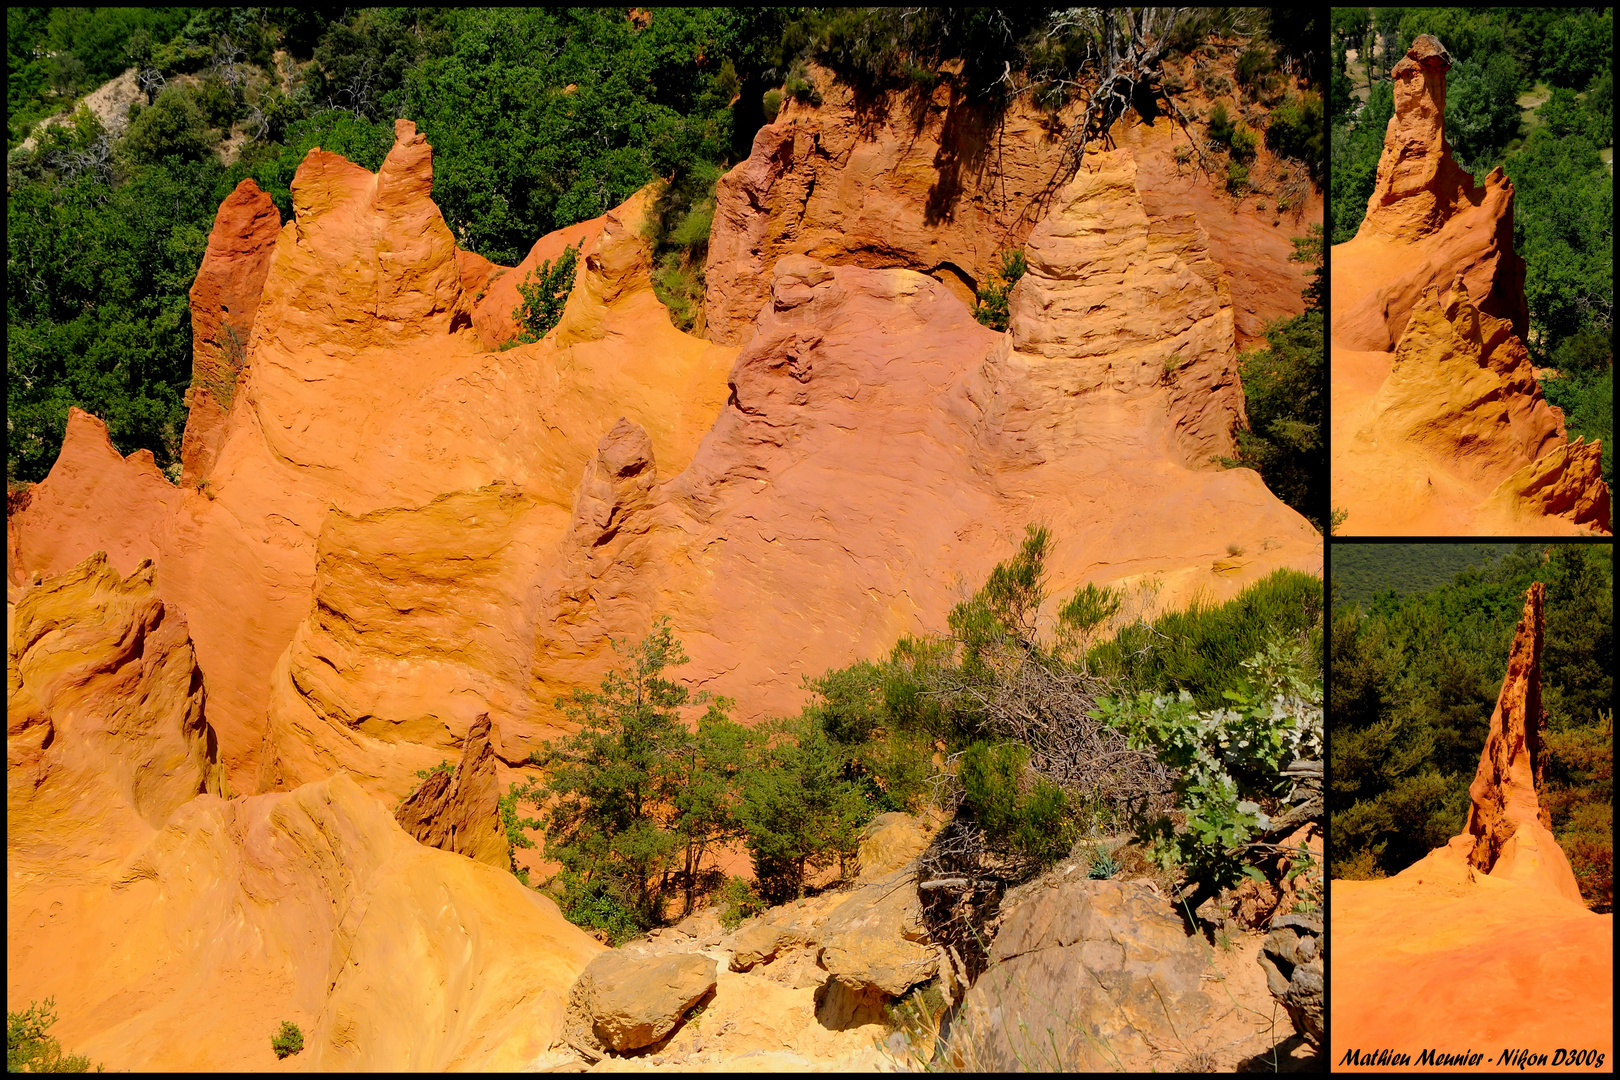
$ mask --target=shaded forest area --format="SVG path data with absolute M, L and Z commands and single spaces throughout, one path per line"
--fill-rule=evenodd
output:
M 1245 96 L 1293 72 L 1324 88 L 1328 61 L 1317 16 L 1276 18 L 1263 9 L 1187 9 L 1173 21 L 1124 10 L 1075 18 L 1058 8 L 897 9 L 893 8 L 344 9 L 340 14 L 289 8 L 8 8 L 8 484 L 40 481 L 56 458 L 70 405 L 101 416 L 121 453 L 145 448 L 175 477 L 192 359 L 188 295 L 219 203 L 242 178 L 251 177 L 290 215 L 290 182 L 303 155 L 316 144 L 375 170 L 391 145 L 394 118 L 412 118 L 434 147 L 433 196 L 462 247 L 513 266 L 542 234 L 604 213 L 656 177 L 668 180 L 649 221 L 655 288 L 677 326 L 701 332 L 703 276 L 717 177 L 748 154 L 754 133 L 790 99 L 819 104 L 814 61 L 875 95 L 929 88 L 942 77 L 958 78 L 992 111 L 1021 94 L 1054 116 L 1090 84 L 1106 51 L 1147 33 L 1164 59 L 1220 46 L 1240 55 L 1238 76 Z M 1235 463 L 1256 467 L 1281 498 L 1321 525 L 1323 365 L 1319 309 L 1268 329 L 1269 346 L 1243 358 L 1251 422 Z M 1289 94 L 1256 137 L 1323 176 L 1326 148 L 1321 94 Z M 73 103 L 115 77 L 130 78 L 133 100 L 94 112 Z M 1300 260 L 1320 266 L 1320 241 L 1302 246 Z M 1166 93 L 1149 68 L 1139 92 Z M 1211 118 L 1211 146 L 1228 137 Z M 1321 277 L 1308 298 L 1320 309 Z
M 1612 910 L 1612 748 L 1613 638 L 1612 549 L 1605 545 L 1520 544 L 1503 557 L 1460 570 L 1448 584 L 1409 596 L 1383 591 L 1361 610 L 1333 589 L 1328 736 L 1331 759 L 1331 876 L 1358 879 L 1394 875 L 1462 830 L 1469 804 L 1468 789 L 1478 764 L 1528 586 L 1536 580 L 1546 584 L 1543 702 L 1548 716 L 1546 782 L 1540 796 L 1589 906 L 1598 911 Z
M 1330 574 L 1338 604 L 1365 608 L 1374 595 L 1389 591 L 1401 594 L 1425 592 L 1450 583 L 1458 572 L 1503 556 L 1514 549 L 1512 544 L 1458 543 L 1428 544 L 1365 544 L 1339 543 L 1332 548 Z
M 1526 263 L 1526 293 L 1531 319 L 1529 350 L 1543 373 L 1541 383 L 1547 399 L 1564 410 L 1569 433 L 1603 441 L 1603 476 L 1613 486 L 1612 423 L 1612 202 L 1613 198 L 1612 11 L 1606 8 L 1343 8 L 1333 10 L 1333 68 L 1330 76 L 1331 150 L 1331 244 L 1353 239 L 1366 211 L 1394 99 L 1388 71 L 1420 33 L 1435 34 L 1454 59 L 1447 83 L 1446 135 L 1457 161 L 1479 181 L 1500 165 L 1515 186 L 1514 244 Z M 1355 52 L 1361 82 L 1351 81 L 1349 54 Z

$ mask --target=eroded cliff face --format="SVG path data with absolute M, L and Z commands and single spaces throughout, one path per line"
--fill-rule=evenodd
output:
M 757 132 L 750 157 L 720 179 L 706 271 L 706 332 L 713 340 L 740 345 L 750 340 L 755 317 L 768 299 L 773 265 L 787 255 L 805 255 L 829 265 L 911 269 L 931 275 L 971 308 L 977 289 L 991 283 L 1002 254 L 1023 246 L 1073 176 L 1074 164 L 1067 132 L 1081 107 L 1076 104 L 1049 116 L 1019 95 L 1001 112 L 989 109 L 948 70 L 931 89 L 891 93 L 879 101 L 869 101 L 819 67 L 810 73 L 824 92 L 820 107 L 788 99 L 776 121 Z M 1154 221 L 1188 217 L 1204 230 L 1213 259 L 1228 275 L 1240 348 L 1251 348 L 1270 319 L 1299 313 L 1305 268 L 1289 261 L 1292 237 L 1305 235 L 1311 222 L 1321 222 L 1322 200 L 1297 164 L 1277 159 L 1262 147 L 1250 173 L 1293 200 L 1287 210 L 1256 196 L 1235 200 L 1194 166 L 1186 132 L 1167 114 L 1145 119 L 1132 110 L 1110 132 L 1113 144 L 1130 149 L 1139 167 L 1139 196 Z M 1183 85 L 1177 97 L 1194 112 L 1211 104 L 1197 88 L 1202 67 L 1230 76 L 1232 58 L 1193 56 L 1166 62 L 1166 72 Z M 1227 108 L 1243 112 L 1235 98 L 1224 97 Z
M 1349 1048 L 1428 1046 L 1439 1032 L 1458 1045 L 1532 1045 L 1572 1039 L 1609 1057 L 1613 1046 L 1612 999 L 1576 988 L 1610 985 L 1613 955 L 1612 916 L 1588 913 L 1567 859 L 1551 833 L 1549 812 L 1540 804 L 1545 716 L 1539 694 L 1545 588 L 1538 582 L 1529 588 L 1470 796 L 1469 816 L 1461 834 L 1388 881 L 1332 882 L 1332 1033 L 1335 1061 Z
M 204 778 L 155 818 L 137 798 L 74 888 L 48 876 L 8 884 L 12 997 L 58 996 L 67 1043 L 101 1060 L 158 1068 L 256 1066 L 273 1016 L 305 1023 L 319 1067 L 498 1067 L 532 1060 L 555 1034 L 551 1011 L 593 950 L 582 934 L 496 868 L 486 796 L 562 725 L 554 699 L 598 678 L 615 659 L 610 640 L 637 639 L 666 614 L 693 659 L 680 676 L 737 699 L 744 720 L 797 708 L 804 677 L 887 650 L 899 636 L 941 628 L 962 580 L 979 581 L 1036 519 L 1060 539 L 1051 567 L 1054 593 L 1093 580 L 1151 593 L 1148 610 L 1227 596 L 1281 566 L 1321 573 L 1321 538 L 1247 470 L 1209 470 L 1240 413 L 1231 291 L 1198 221 L 1147 212 L 1131 150 L 1091 156 L 1028 244 L 1032 273 L 1013 295 L 1013 332 L 982 328 L 952 286 L 916 270 L 833 265 L 796 253 L 773 259 L 741 349 L 679 333 L 652 292 L 641 221 L 646 191 L 600 219 L 538 241 L 525 266 L 583 249 L 562 321 L 543 341 L 508 349 L 517 275 L 457 249 L 431 198 L 431 150 L 403 120 L 378 174 L 313 150 L 293 181 L 295 213 L 270 244 L 262 195 L 240 188 L 222 210 L 197 289 L 201 381 L 232 384 L 230 404 L 195 393 L 185 485 L 171 486 L 145 456 L 119 457 L 95 418 L 75 412 L 58 466 L 7 525 L 18 625 L 96 551 L 143 589 L 174 671 L 189 671 L 210 732 Z M 26 648 L 17 659 L 19 716 L 7 748 L 33 764 L 52 705 Z M 409 835 L 391 815 L 427 767 L 461 755 L 465 775 L 412 809 Z M 133 925 L 142 947 L 87 948 L 71 965 L 50 966 L 75 940 L 119 941 Z M 217 353 L 225 325 L 248 336 L 240 367 Z M 70 847 L 76 840 L 42 817 L 41 836 Z M 18 788 L 22 815 L 55 805 Z M 400 926 L 420 926 L 407 949 L 391 948 Z
M 1544 400 L 1524 345 L 1527 328 L 1523 261 L 1512 251 L 1512 185 L 1498 168 L 1480 188 L 1455 164 L 1443 132 L 1445 76 L 1450 61 L 1437 39 L 1423 34 L 1396 67 L 1396 102 L 1367 216 L 1355 240 L 1333 248 L 1331 347 L 1332 505 L 1347 511 L 1344 534 L 1447 535 L 1607 533 L 1611 530 L 1610 494 L 1600 475 L 1600 447 L 1568 440 L 1561 413 Z

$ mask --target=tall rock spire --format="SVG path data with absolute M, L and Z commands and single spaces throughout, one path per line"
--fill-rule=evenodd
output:
M 1543 645 L 1544 584 L 1534 583 L 1526 592 L 1524 609 L 1512 646 L 1507 669 L 1470 794 L 1471 806 L 1462 838 L 1473 838 L 1467 861 L 1479 871 L 1540 886 L 1580 902 L 1580 892 L 1567 860 L 1550 831 L 1550 813 L 1537 801 L 1544 774 L 1544 733 L 1546 718 L 1541 699 L 1540 665 Z

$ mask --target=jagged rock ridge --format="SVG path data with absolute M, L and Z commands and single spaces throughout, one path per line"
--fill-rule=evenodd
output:
M 1524 345 L 1528 327 L 1523 260 L 1513 252 L 1513 188 L 1499 168 L 1478 188 L 1453 159 L 1444 135 L 1445 80 L 1450 60 L 1437 38 L 1422 34 L 1394 69 L 1396 110 L 1389 124 L 1374 192 L 1358 236 L 1331 252 L 1332 505 L 1348 513 L 1341 530 L 1347 534 L 1513 535 L 1611 532 L 1610 492 L 1601 475 L 1601 447 L 1568 438 L 1561 413 L 1545 401 Z
M 979 326 L 951 288 L 915 270 L 830 266 L 801 254 L 775 260 L 750 342 L 740 351 L 675 331 L 652 291 L 640 222 L 646 191 L 567 240 L 585 245 L 561 324 L 541 342 L 489 352 L 510 324 L 509 272 L 459 251 L 431 198 L 431 149 L 403 120 L 378 174 L 315 149 L 292 182 L 294 213 L 270 242 L 263 196 L 243 187 L 219 218 L 197 291 L 200 382 L 230 383 L 230 402 L 193 394 L 198 428 L 183 487 L 169 485 L 146 454 L 120 458 L 95 418 L 75 412 L 61 459 L 8 529 L 11 595 L 21 609 L 92 551 L 139 577 L 169 627 L 185 625 L 198 695 L 206 687 L 209 774 L 167 818 L 127 814 L 102 829 L 109 843 L 70 890 L 50 877 L 11 882 L 12 989 L 76 1002 L 61 1034 L 99 1059 L 166 1067 L 256 1067 L 268 1049 L 250 1034 L 280 1009 L 305 1021 L 316 1065 L 389 1068 L 523 1062 L 562 1032 L 562 995 L 595 951 L 584 935 L 494 867 L 419 843 L 387 811 L 451 750 L 464 749 L 462 787 L 516 764 L 561 728 L 552 702 L 611 663 L 610 638 L 635 638 L 666 612 L 694 658 L 683 676 L 745 699 L 749 718 L 796 707 L 803 677 L 888 648 L 899 635 L 939 626 L 956 598 L 952 580 L 981 578 L 1036 517 L 1062 538 L 1053 585 L 1157 583 L 1159 604 L 1226 596 L 1282 565 L 1320 572 L 1320 537 L 1247 471 L 1204 468 L 1234 412 L 1230 302 L 1196 223 L 1147 216 L 1126 153 L 1099 156 L 1069 187 L 1111 207 L 1071 197 L 1054 226 L 1095 233 L 1088 247 L 1034 246 L 1047 276 L 1013 297 L 1021 344 Z M 1138 305 L 1155 317 L 1115 358 L 1095 334 L 1077 351 L 1041 329 L 1041 303 L 1076 319 L 1075 290 L 1112 319 Z M 852 951 L 832 1013 L 862 1013 L 864 988 L 930 969 L 931 954 L 869 971 Z M 120 997 L 133 978 L 112 953 L 73 945 L 137 923 L 155 993 Z M 1112 279 L 1110 236 L 1154 261 L 1153 271 Z M 1181 358 L 1181 384 L 1152 379 L 1156 351 Z M 429 926 L 409 951 L 387 948 L 393 928 Z M 42 815 L 41 848 L 79 841 Z M 31 955 L 19 951 L 51 910 L 62 914 Z M 386 1009 L 367 989 L 379 979 L 399 990 Z M 15 732 L 19 754 L 42 728 L 32 719 Z M 246 333 L 241 365 L 218 347 Z M 408 815 L 433 840 L 439 824 Z

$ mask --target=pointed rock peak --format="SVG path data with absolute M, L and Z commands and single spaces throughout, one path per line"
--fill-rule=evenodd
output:
M 401 118 L 395 121 L 395 142 L 378 172 L 377 201 L 379 209 L 398 209 L 418 199 L 431 197 L 432 175 L 432 150 L 424 135 L 418 131 L 413 121 Z
M 618 479 L 627 478 L 640 473 L 643 469 L 655 468 L 654 451 L 650 437 L 645 428 L 621 416 L 615 424 L 600 440 L 598 448 L 598 458 L 610 476 Z
M 1567 861 L 1550 832 L 1550 813 L 1537 801 L 1544 774 L 1544 734 L 1546 719 L 1541 697 L 1540 667 L 1543 645 L 1545 585 L 1538 582 L 1528 588 L 1497 704 L 1470 793 L 1471 805 L 1463 836 L 1473 839 L 1467 861 L 1479 871 L 1544 887 L 1579 902 L 1580 894 Z
M 1439 230 L 1474 187 L 1471 177 L 1455 163 L 1444 136 L 1446 83 L 1451 57 L 1433 35 L 1420 35 L 1393 70 L 1395 109 L 1387 129 L 1375 187 L 1359 235 L 1374 235 L 1395 239 L 1415 240 Z
M 400 806 L 395 817 L 406 832 L 425 844 L 507 869 L 509 856 L 499 816 L 499 788 L 493 744 L 494 727 L 487 711 L 475 719 L 468 729 L 460 762 L 452 772 L 433 771 Z
M 555 333 L 559 346 L 597 340 L 606 336 L 606 310 L 639 292 L 651 293 L 651 253 L 642 234 L 642 226 L 649 203 L 655 191 L 656 180 L 604 216 L 600 233 L 583 251 L 574 285 Z

